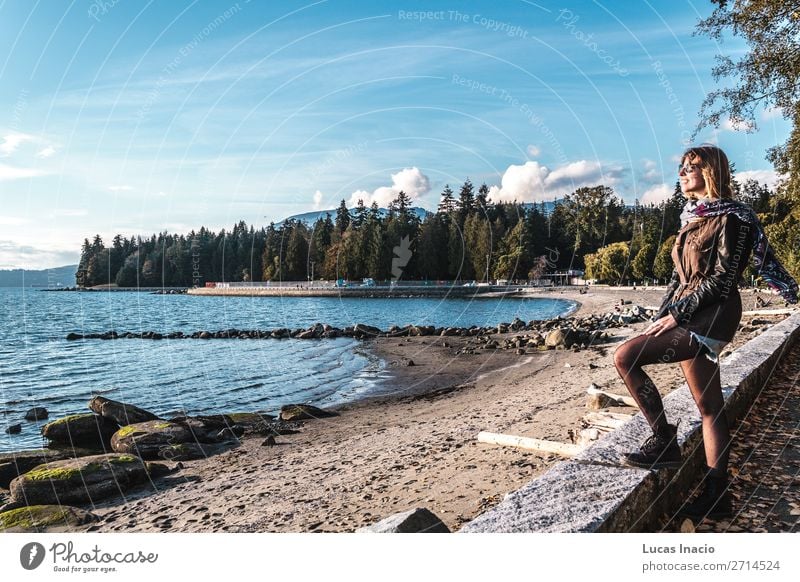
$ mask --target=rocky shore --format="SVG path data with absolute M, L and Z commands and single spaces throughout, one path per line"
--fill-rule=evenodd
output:
M 386 361 L 391 375 L 380 392 L 330 412 L 291 404 L 275 418 L 254 411 L 197 417 L 184 415 L 162 419 L 136 406 L 96 397 L 90 403 L 90 412 L 49 423 L 45 431 L 51 448 L 0 456 L 0 531 L 75 531 L 268 532 L 353 531 L 398 513 L 424 507 L 452 531 L 500 501 L 505 494 L 547 470 L 559 456 L 479 443 L 476 434 L 486 431 L 571 443 L 583 427 L 589 384 L 616 394 L 626 394 L 613 366 L 613 346 L 644 328 L 649 306 L 658 304 L 661 290 L 604 290 L 558 295 L 582 302 L 574 316 L 545 322 L 510 322 L 494 328 L 459 328 L 456 332 L 416 327 L 376 330 L 363 345 Z M 729 351 L 780 320 L 781 316 L 746 318 Z M 679 366 L 657 366 L 650 373 L 664 394 L 682 382 Z M 323 325 L 304 330 L 321 336 L 327 331 Z M 616 407 L 618 414 L 633 414 L 635 409 Z M 65 489 L 49 485 L 59 479 Z M 218 339 L 242 337 L 231 333 Z
M 286 339 L 315 340 L 345 337 L 366 340 L 380 338 L 429 337 L 474 337 L 483 349 L 537 348 L 584 347 L 610 337 L 607 330 L 647 320 L 653 315 L 652 309 L 626 304 L 623 299 L 616 312 L 580 317 L 559 318 L 543 321 L 533 320 L 526 323 L 518 318 L 508 323 L 501 323 L 493 327 L 443 327 L 410 325 L 404 326 L 393 326 L 386 330 L 363 324 L 339 328 L 327 324 L 317 323 L 305 329 L 295 329 L 281 328 L 261 330 L 230 329 L 214 331 L 202 330 L 186 333 L 179 331 L 165 333 L 152 331 L 130 332 L 112 330 L 100 333 L 81 334 L 72 332 L 66 336 L 67 341 L 88 340 L 110 340 L 133 339 L 161 340 L 198 339 L 204 340 L 221 339 L 257 340 L 270 339 Z M 508 340 L 501 344 L 490 338 L 494 334 L 503 335 L 509 333 L 519 334 L 512 341 Z

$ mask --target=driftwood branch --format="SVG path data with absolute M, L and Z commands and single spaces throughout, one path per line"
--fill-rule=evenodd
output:
M 589 397 L 587 404 L 590 408 L 597 408 L 596 403 L 599 402 L 601 403 L 606 402 L 606 406 L 599 406 L 599 408 L 604 408 L 609 405 L 614 406 L 625 406 L 638 407 L 638 406 L 635 400 L 629 396 L 624 396 L 615 394 L 599 389 L 593 384 L 586 390 Z
M 553 453 L 569 458 L 573 457 L 582 451 L 583 447 L 577 445 L 544 440 L 532 438 L 481 431 L 478 435 L 477 440 L 482 443 L 516 447 L 548 453 Z

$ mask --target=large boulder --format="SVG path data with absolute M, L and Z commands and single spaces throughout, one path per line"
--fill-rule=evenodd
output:
M 133 424 L 120 428 L 111 439 L 111 448 L 118 453 L 135 454 L 144 459 L 173 458 L 172 453 L 162 457 L 162 451 L 174 451 L 177 445 L 194 442 L 195 438 L 192 432 L 186 425 L 170 421 L 158 420 Z
M 79 508 L 62 505 L 36 505 L 11 510 L 0 513 L 0 533 L 35 533 L 71 531 L 98 520 L 98 516 Z
M 423 508 L 418 508 L 393 515 L 373 525 L 358 529 L 357 532 L 372 533 L 451 533 L 447 527 L 437 516 L 427 509 Z
M 88 450 L 70 447 L 66 449 L 43 449 L 23 451 L 11 453 L 0 453 L 0 488 L 8 488 L 13 479 L 39 465 L 49 462 L 95 454 L 97 452 Z
M 243 433 L 244 429 L 231 423 L 225 415 L 203 417 L 178 417 L 168 421 L 149 421 L 126 426 L 119 429 L 110 440 L 114 452 L 135 454 L 144 459 L 159 459 L 178 461 L 204 458 L 219 451 L 222 447 L 217 445 L 226 441 L 232 441 Z
M 279 419 L 285 421 L 308 420 L 336 416 L 336 413 L 330 412 L 311 405 L 303 404 L 292 404 L 281 407 Z
M 149 477 L 145 463 L 137 456 L 124 454 L 103 454 L 46 463 L 38 466 L 13 480 L 10 485 L 10 499 L 12 503 L 22 503 L 26 505 L 55 505 L 93 503 L 101 499 L 123 493 L 131 487 L 147 481 Z
M 567 348 L 571 347 L 576 341 L 576 334 L 574 330 L 567 328 L 558 328 L 549 332 L 545 338 L 545 346 L 553 348 L 563 346 Z
M 377 337 L 383 333 L 379 328 L 359 323 L 354 326 L 353 331 L 354 336 L 361 339 Z
M 148 411 L 135 406 L 108 399 L 101 396 L 96 396 L 89 401 L 89 409 L 103 417 L 112 421 L 122 426 L 153 420 L 159 420 L 158 416 Z
M 98 448 L 102 450 L 109 450 L 109 444 L 111 437 L 119 427 L 117 423 L 92 413 L 68 416 L 48 423 L 42 427 L 42 435 L 53 443 L 78 447 L 85 447 Z

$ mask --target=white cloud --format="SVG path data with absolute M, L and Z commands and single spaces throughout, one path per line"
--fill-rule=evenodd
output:
M 761 117 L 764 120 L 770 120 L 776 118 L 783 117 L 783 109 L 779 107 L 770 108 L 766 109 L 762 112 Z
M 124 191 L 133 191 L 134 189 L 132 186 L 128 185 L 111 185 L 113 186 L 108 186 L 108 190 L 113 192 Z
M 748 180 L 754 180 L 762 184 L 766 184 L 773 191 L 777 183 L 786 176 L 777 174 L 774 170 L 767 169 L 765 170 L 756 170 L 740 171 L 735 174 L 735 178 L 740 184 L 744 184 Z
M 645 191 L 641 197 L 640 202 L 643 205 L 647 205 L 652 204 L 657 205 L 670 198 L 673 192 L 673 188 L 664 183 L 654 186 Z
M 722 125 L 722 129 L 730 131 L 752 131 L 754 128 L 753 123 L 747 120 L 732 120 L 731 118 L 727 118 Z
M 53 211 L 50 215 L 50 217 L 79 217 L 88 216 L 88 211 L 85 209 L 79 209 L 62 208 Z
M 45 159 L 51 157 L 57 150 L 52 146 L 48 146 L 36 153 L 36 157 L 41 159 Z
M 0 226 L 20 226 L 26 224 L 28 220 L 20 217 L 8 216 L 4 216 L 0 215 Z
M 645 159 L 643 163 L 643 171 L 641 177 L 642 181 L 648 184 L 655 184 L 661 180 L 661 173 L 659 172 L 657 163 L 653 160 Z
M 313 206 L 314 210 L 320 210 L 321 208 L 321 204 L 323 199 L 323 195 L 321 191 L 317 189 L 313 196 Z
M 410 167 L 391 175 L 393 185 L 376 188 L 372 193 L 362 190 L 354 191 L 347 206 L 352 207 L 356 205 L 359 199 L 363 200 L 365 206 L 370 206 L 374 201 L 381 207 L 387 207 L 397 196 L 400 191 L 404 191 L 413 203 L 430 190 L 429 179 L 416 167 Z
M 491 186 L 489 196 L 494 202 L 510 202 L 515 200 L 519 202 L 526 202 L 539 201 L 552 198 L 546 191 L 545 180 L 550 171 L 544 166 L 540 166 L 537 161 L 529 161 L 522 165 L 510 165 L 501 179 L 501 187 Z
M 22 143 L 34 140 L 33 136 L 20 133 L 11 133 L 3 137 L 3 141 L 0 145 L 0 154 L 4 157 L 10 156 L 11 154 L 15 152 Z
M 534 158 L 539 156 L 541 152 L 541 149 L 537 146 L 532 144 L 527 146 L 527 152 L 530 157 Z
M 0 164 L 0 181 L 6 181 L 41 176 L 46 174 L 46 172 L 37 169 L 27 168 L 18 168 L 2 164 Z
M 529 161 L 522 165 L 510 165 L 501 179 L 501 186 L 491 186 L 490 191 L 490 198 L 496 202 L 536 202 L 561 197 L 581 187 L 600 185 L 613 186 L 619 183 L 625 170 L 616 166 L 603 168 L 600 162 L 582 160 L 563 165 L 551 171 L 550 169 L 536 161 Z
M 0 240 L 0 268 L 7 269 L 23 268 L 28 269 L 40 269 L 49 268 L 55 265 L 64 265 L 78 263 L 79 253 L 72 249 L 67 250 L 59 248 L 44 248 L 21 244 L 12 240 Z

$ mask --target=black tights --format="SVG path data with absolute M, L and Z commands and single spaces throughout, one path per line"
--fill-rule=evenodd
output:
M 723 408 L 724 402 L 722 394 L 718 364 L 709 360 L 703 353 L 704 348 L 684 328 L 676 327 L 658 336 L 640 335 L 622 344 L 613 355 L 616 368 L 652 429 L 654 433 L 664 433 L 667 425 L 662 399 L 652 380 L 641 367 L 652 364 L 680 362 L 684 376 L 702 417 L 703 435 L 707 464 L 714 469 L 726 471 L 728 459 L 729 430 Z

